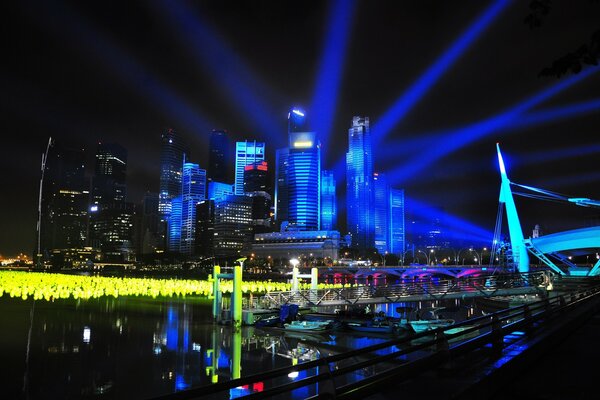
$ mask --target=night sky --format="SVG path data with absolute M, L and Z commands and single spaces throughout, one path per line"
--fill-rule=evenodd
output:
M 345 191 L 342 159 L 347 151 L 348 128 L 354 115 L 369 116 L 375 143 L 374 154 L 376 170 L 387 173 L 395 187 L 406 189 L 407 221 L 438 210 L 449 221 L 464 221 L 492 233 L 498 206 L 499 179 L 495 143 L 502 145 L 510 180 L 576 197 L 600 198 L 600 111 L 600 67 L 585 65 L 579 74 L 538 76 L 551 62 L 581 47 L 600 26 L 600 2 L 587 0 L 555 1 L 539 28 L 531 28 L 523 21 L 530 12 L 529 1 L 280 1 L 214 1 L 183 2 L 163 1 L 10 2 L 2 15 L 3 45 L 1 109 L 3 133 L 1 151 L 0 254 L 6 256 L 34 250 L 40 159 L 49 137 L 84 147 L 92 159 L 97 141 L 118 142 L 128 149 L 128 200 L 139 203 L 145 190 L 158 191 L 161 132 L 172 126 L 191 144 L 191 160 L 206 168 L 208 135 L 212 129 L 227 129 L 232 140 L 254 139 L 266 142 L 268 160 L 274 169 L 274 150 L 287 144 L 286 117 L 290 106 L 301 106 L 323 142 L 323 169 L 335 169 L 341 203 Z M 517 198 L 525 237 L 536 223 L 550 231 L 584 226 L 584 218 L 595 210 Z M 564 86 L 541 98 L 534 97 L 558 85 Z

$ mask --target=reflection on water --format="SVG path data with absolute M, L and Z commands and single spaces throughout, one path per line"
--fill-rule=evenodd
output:
M 0 297 L 0 348 L 3 364 L 2 385 L 9 398 L 38 399 L 88 399 L 146 399 L 186 389 L 237 378 L 277 368 L 285 367 L 389 340 L 390 336 L 341 332 L 335 331 L 323 334 L 243 327 L 236 336 L 228 326 L 212 325 L 210 301 L 197 299 L 167 300 L 136 298 L 106 298 L 83 301 L 65 300 L 51 302 L 39 301 L 25 300 Z M 401 318 L 408 309 L 445 306 L 444 316 L 460 320 L 478 315 L 473 307 L 454 300 L 446 303 L 392 304 L 377 306 L 374 311 Z M 232 389 L 228 397 L 236 397 L 251 392 L 261 391 L 267 387 L 260 382 L 253 385 Z M 293 373 L 283 379 L 289 382 L 319 372 L 315 369 Z M 314 394 L 307 387 L 294 392 L 292 398 L 302 398 Z M 390 353 L 394 348 L 385 348 L 377 354 Z M 364 370 L 359 375 L 371 375 L 375 370 Z

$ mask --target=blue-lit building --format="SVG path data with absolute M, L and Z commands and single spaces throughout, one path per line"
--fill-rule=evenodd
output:
M 289 148 L 284 148 L 276 150 L 275 190 L 274 193 L 275 198 L 274 205 L 274 215 L 278 230 L 284 220 L 286 224 L 288 220 L 288 208 L 289 204 L 288 189 L 288 175 L 289 153 Z
M 167 221 L 172 211 L 172 200 L 181 195 L 182 185 L 182 168 L 185 153 L 189 159 L 189 153 L 187 149 L 187 145 L 174 129 L 169 128 L 161 137 L 160 175 L 159 198 L 158 210 L 161 221 L 159 225 L 159 248 L 163 248 L 172 241 L 168 238 Z
M 337 222 L 336 189 L 336 183 L 334 178 L 333 171 L 322 170 L 321 175 L 321 229 L 327 231 L 337 230 Z
M 390 222 L 391 218 L 390 213 L 390 187 L 389 187 L 386 175 L 381 173 L 374 173 L 373 178 L 373 188 L 374 200 L 373 204 L 374 228 L 374 239 L 375 247 L 379 253 L 383 255 L 386 251 L 390 252 Z
M 182 215 L 182 197 L 181 195 L 172 199 L 170 203 L 170 214 L 166 222 L 167 222 L 168 233 L 167 234 L 167 247 L 170 252 L 178 253 L 180 250 L 181 239 Z
M 229 173 L 230 164 L 228 163 L 229 159 L 229 143 L 226 130 L 213 130 L 210 135 L 209 144 L 209 150 L 207 174 L 207 178 L 208 182 L 216 181 L 221 182 L 225 182 L 230 180 Z
M 368 249 L 374 248 L 375 242 L 375 227 L 373 201 L 373 157 L 370 131 L 368 118 L 355 116 L 352 120 L 352 125 L 349 131 L 349 147 L 346 155 L 347 203 L 347 228 L 352 238 L 352 247 L 363 253 Z
M 182 203 L 181 226 L 181 239 L 179 253 L 189 255 L 193 254 L 195 245 L 196 211 L 196 205 L 201 201 L 206 199 L 206 171 L 200 168 L 198 164 L 185 162 L 183 166 L 182 187 Z
M 390 189 L 390 213 L 389 230 L 390 234 L 389 245 L 389 252 L 401 256 L 406 247 L 405 213 L 405 198 L 403 189 Z
M 211 200 L 219 201 L 225 196 L 234 194 L 234 185 L 222 182 L 213 181 L 208 183 L 208 194 L 207 198 Z
M 244 195 L 244 171 L 246 166 L 262 162 L 265 156 L 265 142 L 249 141 L 245 141 L 236 143 L 235 168 L 235 174 L 234 193 L 237 195 Z
M 288 170 L 287 174 L 288 182 L 288 229 L 302 231 L 319 230 L 321 213 L 320 196 L 321 162 L 320 145 L 314 132 L 290 132 L 289 143 Z

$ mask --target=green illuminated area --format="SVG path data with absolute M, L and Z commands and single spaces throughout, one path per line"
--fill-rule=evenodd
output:
M 91 276 L 84 276 L 16 271 L 0 271 L 0 297 L 5 295 L 16 298 L 41 300 L 68 299 L 66 298 L 82 299 L 99 298 L 105 296 L 141 296 L 158 297 L 191 296 L 208 297 L 212 295 L 212 282 L 205 280 L 162 279 L 138 278 L 126 278 Z M 242 283 L 242 293 L 262 294 L 272 291 L 291 291 L 291 283 L 266 281 L 250 281 Z M 231 293 L 233 286 L 232 280 L 222 280 L 220 287 L 221 291 L 226 294 Z M 329 284 L 321 283 L 318 288 L 327 288 L 342 287 L 342 284 Z M 299 289 L 310 289 L 310 283 L 301 283 Z

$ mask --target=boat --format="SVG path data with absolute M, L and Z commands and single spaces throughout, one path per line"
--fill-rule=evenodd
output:
M 276 315 L 275 316 L 271 316 L 266 318 L 257 320 L 254 325 L 257 327 L 273 327 L 280 326 L 282 321 L 280 317 Z
M 455 320 L 451 319 L 432 319 L 430 320 L 419 320 L 407 321 L 410 325 L 414 332 L 418 333 L 443 327 L 449 326 L 455 323 Z
M 509 308 L 532 303 L 543 300 L 543 297 L 533 294 L 523 294 L 519 295 L 494 296 L 486 297 L 476 297 L 475 302 L 479 308 L 489 312 L 493 312 L 503 310 Z
M 394 325 L 376 324 L 361 324 L 349 323 L 345 325 L 350 330 L 359 332 L 378 333 L 394 333 Z
M 332 323 L 333 322 L 329 320 L 325 321 L 305 321 L 307 320 L 300 321 L 296 320 L 284 324 L 284 328 L 287 330 L 298 331 L 323 331 L 331 328 Z

